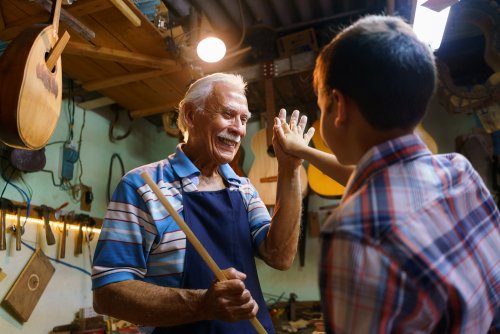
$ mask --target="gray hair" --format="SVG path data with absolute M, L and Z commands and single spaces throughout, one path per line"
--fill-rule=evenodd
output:
M 191 84 L 184 97 L 180 102 L 178 106 L 179 113 L 177 123 L 179 130 L 186 134 L 187 129 L 184 120 L 185 106 L 189 103 L 195 105 L 197 112 L 203 111 L 206 99 L 212 94 L 214 85 L 217 83 L 223 83 L 231 86 L 238 92 L 245 94 L 247 85 L 242 76 L 238 74 L 219 73 L 215 73 L 203 77 Z

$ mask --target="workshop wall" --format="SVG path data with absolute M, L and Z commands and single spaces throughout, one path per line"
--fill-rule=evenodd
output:
M 77 213 L 85 213 L 96 218 L 103 218 L 107 204 L 106 199 L 108 177 L 111 157 L 115 152 L 122 158 L 125 172 L 142 164 L 162 159 L 175 149 L 176 141 L 145 120 L 134 120 L 131 134 L 125 139 L 113 143 L 108 140 L 109 125 L 114 119 L 114 111 L 85 112 L 77 106 L 72 114 L 74 105 L 70 102 L 64 100 L 59 122 L 50 142 L 55 144 L 47 146 L 45 151 L 47 160 L 45 170 L 54 171 L 56 185 L 60 182 L 58 177 L 63 143 L 69 136 L 68 122 L 74 115 L 73 142 L 77 146 L 85 113 L 85 117 L 80 154 L 83 170 L 81 178 L 82 183 L 92 188 L 94 198 L 90 212 L 82 211 L 79 204 L 73 199 L 72 192 L 53 185 L 50 172 L 22 173 L 26 186 L 17 175 L 13 175 L 12 182 L 29 194 L 28 185 L 32 189 L 31 205 L 45 205 L 56 208 L 66 202 L 70 204 L 62 210 L 67 212 L 73 210 Z M 40 247 L 45 254 L 53 259 L 50 263 L 56 268 L 53 275 L 27 322 L 21 324 L 2 307 L 0 307 L 0 333 L 14 333 L 33 334 L 48 333 L 55 326 L 71 323 L 80 309 L 92 307 L 89 255 L 93 254 L 98 236 L 96 232 L 90 244 L 83 242 L 82 254 L 74 255 L 75 241 L 78 230 L 70 230 L 67 237 L 66 254 L 65 259 L 59 259 L 61 228 L 53 225 L 52 229 L 56 240 L 56 245 L 47 246 L 43 225 L 28 222 L 25 227 L 25 232 L 22 238 L 24 242 L 20 251 L 15 251 L 15 239 L 10 232 L 7 236 L 7 251 L 0 251 L 0 267 L 7 276 L 0 284 L 0 297 L 2 301 L 33 253 L 32 248 Z M 5 190 L 4 197 L 17 202 L 24 202 L 25 198 L 13 186 L 8 185 Z M 110 185 L 111 194 L 121 176 L 121 166 L 115 157 Z M 122 116 L 114 130 L 114 136 L 123 135 L 128 129 L 130 121 Z M 73 186 L 79 183 L 80 167 L 76 162 L 72 182 Z M 0 179 L 0 189 L 4 190 L 5 182 Z M 15 219 L 7 223 L 8 227 L 15 223 Z
M 121 156 L 126 171 L 143 164 L 161 159 L 174 151 L 178 139 L 169 137 L 145 120 L 134 120 L 132 134 L 123 140 L 111 144 L 108 138 L 109 125 L 115 115 L 110 111 L 97 112 L 87 112 L 80 153 L 83 167 L 82 183 L 91 187 L 94 195 L 90 215 L 99 218 L 103 217 L 106 207 L 106 189 L 111 157 L 115 152 Z M 94 233 L 92 241 L 84 243 L 83 254 L 74 255 L 75 242 L 77 230 L 70 230 L 67 239 L 66 258 L 51 262 L 56 270 L 27 323 L 21 324 L 0 306 L 0 333 L 47 333 L 55 326 L 73 322 L 75 313 L 85 307 L 88 313 L 92 304 L 89 255 L 93 254 L 98 234 Z M 304 266 L 300 266 L 298 254 L 291 270 L 279 271 L 269 268 L 262 261 L 257 260 L 261 284 L 268 303 L 288 300 L 291 293 L 296 293 L 298 301 L 319 300 L 317 266 L 320 254 L 319 239 L 315 231 L 308 229 L 307 234 Z M 437 101 L 433 99 L 423 127 L 435 138 L 441 153 L 455 151 L 454 140 L 457 135 L 470 132 L 477 126 L 471 115 L 452 114 L 442 108 Z M 37 205 L 45 204 L 55 208 L 66 202 L 70 204 L 62 210 L 80 212 L 80 204 L 73 201 L 71 193 L 53 185 L 50 174 L 43 172 L 23 174 L 23 178 L 32 190 L 32 204 Z M 10 232 L 7 237 L 7 250 L 0 252 L 0 266 L 7 276 L 0 284 L 0 298 L 3 299 L 34 251 L 23 244 L 20 252 L 15 250 L 15 241 Z M 61 234 L 59 226 L 53 226 L 57 245 L 48 246 L 45 241 L 43 225 L 28 223 L 22 240 L 32 248 L 40 247 L 51 259 L 58 259 Z M 316 213 L 320 224 L 328 213 L 328 207 L 336 204 L 336 200 L 323 198 L 310 192 L 308 211 Z M 64 100 L 60 121 L 50 142 L 66 141 L 68 134 L 68 115 L 73 106 Z M 247 136 L 242 143 L 245 151 L 244 171 L 248 172 L 253 160 L 251 138 L 260 129 L 257 121 L 248 125 Z M 58 183 L 58 172 L 62 143 L 46 146 L 47 163 L 45 169 L 54 171 Z M 85 112 L 77 107 L 75 114 L 74 136 L 73 141 L 77 143 Z M 18 202 L 25 202 L 21 193 L 9 185 L 5 191 L 5 197 Z M 113 191 L 121 174 L 119 163 L 115 160 L 110 187 Z M 117 135 L 124 133 L 129 125 L 126 118 L 115 129 Z M 18 179 L 12 179 L 13 183 L 27 191 L 27 187 Z M 74 183 L 78 183 L 79 167 L 75 166 Z M 0 189 L 4 188 L 5 182 L 0 179 Z

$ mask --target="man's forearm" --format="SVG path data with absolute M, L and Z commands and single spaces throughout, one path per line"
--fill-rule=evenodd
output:
M 99 288 L 94 291 L 94 307 L 96 312 L 141 325 L 156 326 L 172 326 L 207 319 L 210 310 L 202 310 L 203 297 L 205 290 L 194 290 L 170 288 L 162 287 L 140 281 L 132 280 L 114 283 Z
M 292 265 L 297 249 L 300 226 L 302 195 L 301 190 L 300 170 L 300 166 L 292 170 L 288 169 L 279 171 L 278 175 L 277 196 L 271 225 L 266 238 L 262 245 L 261 254 L 267 264 L 277 269 L 283 270 L 287 269 Z

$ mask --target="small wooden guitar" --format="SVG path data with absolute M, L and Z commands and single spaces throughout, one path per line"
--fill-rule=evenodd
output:
M 307 172 L 309 185 L 314 192 L 321 196 L 328 197 L 333 197 L 340 196 L 344 193 L 345 187 L 325 174 L 313 165 L 309 164 Z M 313 125 L 315 132 L 312 139 L 313 144 L 315 148 L 324 152 L 332 154 L 332 151 L 328 147 L 323 141 L 320 135 L 320 121 L 318 120 L 313 123 Z
M 266 62 L 264 65 L 264 80 L 266 104 L 267 124 L 266 128 L 258 131 L 252 139 L 251 147 L 255 157 L 255 159 L 249 171 L 249 177 L 259 194 L 265 205 L 270 206 L 275 205 L 277 190 L 278 168 L 278 164 L 277 160 L 274 156 L 274 151 L 272 147 L 272 140 L 275 111 L 274 91 L 273 82 L 273 78 L 275 74 L 274 66 L 274 62 Z M 300 167 L 300 176 L 303 198 L 307 193 L 307 176 L 304 168 Z
M 62 73 L 60 56 L 69 38 L 67 31 L 60 40 L 58 36 L 58 29 L 61 6 L 61 0 L 57 0 L 54 4 L 51 16 L 52 24 L 41 24 L 32 26 L 21 33 L 11 42 L 0 59 L 0 140 L 9 146 L 34 150 L 39 149 L 46 145 L 56 127 L 60 114 L 62 95 Z

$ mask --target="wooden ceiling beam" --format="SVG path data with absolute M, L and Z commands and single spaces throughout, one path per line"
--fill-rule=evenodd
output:
M 42 15 L 44 16 L 39 16 L 27 17 L 12 23 L 7 26 L 4 21 L 4 25 L 3 29 L 0 29 L 0 39 L 6 41 L 10 41 L 22 32 L 34 24 L 42 22 L 46 22 L 48 17 L 47 15 Z
M 94 110 L 98 108 L 114 104 L 116 102 L 115 101 L 108 97 L 101 97 L 95 99 L 82 102 L 77 104 L 81 109 L 88 110 Z
M 132 23 L 135 27 L 137 27 L 141 26 L 141 20 L 130 8 L 123 0 L 110 0 L 113 5 Z
M 82 35 L 85 39 L 90 40 L 95 37 L 95 33 L 86 27 L 79 21 L 76 18 L 110 8 L 113 6 L 109 1 L 95 0 L 89 0 L 82 2 L 76 2 L 68 11 L 61 7 L 61 15 L 60 20 L 65 23 L 77 32 Z M 7 26 L 1 16 L 0 19 L 0 40 L 9 41 L 31 26 L 38 23 L 46 23 L 48 18 L 47 14 L 43 14 L 39 15 L 32 15 L 11 23 Z M 48 0 L 36 0 L 36 3 L 43 8 L 49 7 L 48 11 L 50 13 L 52 1 Z
M 81 35 L 82 37 L 91 42 L 95 37 L 95 33 L 88 28 L 71 14 L 62 7 L 60 10 L 60 17 L 61 21 L 68 25 L 72 29 Z M 50 13 L 52 10 L 53 4 L 51 0 L 33 0 L 37 3 L 47 11 Z
M 177 107 L 178 103 L 178 101 L 172 101 L 162 105 L 149 108 L 143 109 L 134 110 L 129 112 L 130 116 L 134 119 L 158 114 L 165 113 Z
M 74 55 L 83 56 L 122 63 L 127 63 L 146 67 L 164 69 L 168 70 L 177 65 L 177 62 L 171 59 L 161 58 L 142 54 L 135 52 L 120 50 L 99 46 L 94 46 L 79 42 L 69 42 L 64 52 L 65 53 Z
M 182 70 L 182 68 L 178 66 L 173 66 L 169 69 L 161 70 L 143 71 L 109 78 L 89 81 L 83 83 L 82 86 L 85 90 L 90 92 L 112 87 L 128 84 L 128 83 L 140 81 L 165 75 Z
M 79 17 L 92 14 L 113 7 L 113 6 L 109 1 L 95 0 L 87 0 L 83 1 L 77 1 L 68 9 L 74 16 Z

